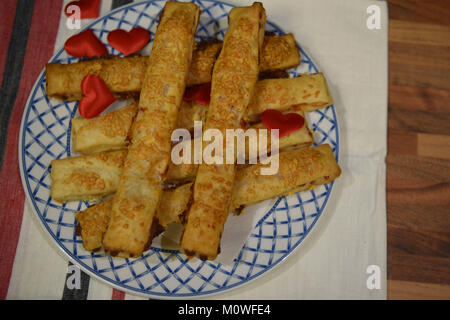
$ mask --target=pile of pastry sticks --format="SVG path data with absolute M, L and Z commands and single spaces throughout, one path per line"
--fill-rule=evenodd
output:
M 279 139 L 279 167 L 277 175 L 260 175 L 261 164 L 243 166 L 233 165 L 185 164 L 175 165 L 170 161 L 171 133 L 176 128 L 192 129 L 194 121 L 202 121 L 205 129 L 215 128 L 221 131 L 238 128 L 244 123 L 257 130 L 266 128 L 260 121 L 260 115 L 265 110 L 271 109 L 301 114 L 333 104 L 324 76 L 320 73 L 291 78 L 270 78 L 300 64 L 300 57 L 292 35 L 264 35 L 265 11 L 260 3 L 232 9 L 229 15 L 229 28 L 222 43 L 218 41 L 195 43 L 194 37 L 200 12 L 198 6 L 192 3 L 167 2 L 162 14 L 149 57 L 102 58 L 70 64 L 51 63 L 46 66 L 47 93 L 50 97 L 67 100 L 76 100 L 82 97 L 81 82 L 86 75 L 95 74 L 101 77 L 116 97 L 135 99 L 127 106 L 92 119 L 72 118 L 72 142 L 74 151 L 82 155 L 52 161 L 51 176 L 52 180 L 51 195 L 55 201 L 101 201 L 87 209 L 77 213 L 77 232 L 82 237 L 84 249 L 91 251 L 103 249 L 110 255 L 124 257 L 136 257 L 149 248 L 152 239 L 171 223 L 183 222 L 184 230 L 180 243 L 181 250 L 190 257 L 196 256 L 205 259 L 215 259 L 220 250 L 220 238 L 229 212 L 241 212 L 246 206 L 268 199 L 308 189 L 333 181 L 341 172 L 329 145 L 310 148 L 314 140 L 306 122 L 302 128 Z M 182 101 L 185 87 L 211 82 L 211 100 L 209 105 L 202 105 L 192 101 Z

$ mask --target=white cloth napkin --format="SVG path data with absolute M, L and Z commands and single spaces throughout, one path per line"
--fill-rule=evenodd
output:
M 388 30 L 387 4 L 383 1 L 335 0 L 312 1 L 306 0 L 262 1 L 269 20 L 280 26 L 287 32 L 292 32 L 296 39 L 326 77 L 334 100 L 339 123 L 340 143 L 339 163 L 342 169 L 342 176 L 337 180 L 323 216 L 305 240 L 287 260 L 268 274 L 247 285 L 218 296 L 219 299 L 386 299 L 386 231 L 385 168 L 387 120 L 388 64 L 387 56 Z M 380 29 L 368 29 L 367 20 L 371 21 L 372 10 L 366 10 L 372 5 L 379 7 Z M 379 289 L 367 284 L 379 275 Z
M 326 77 L 334 100 L 339 123 L 340 143 L 339 163 L 342 169 L 342 176 L 336 181 L 323 215 L 311 232 L 297 249 L 285 261 L 268 273 L 246 285 L 212 297 L 219 299 L 386 299 L 386 244 L 385 163 L 386 149 L 388 72 L 387 53 L 387 5 L 384 1 L 336 0 L 258 0 L 263 3 L 269 20 L 282 27 L 287 32 L 292 32 L 297 40 Z M 25 204 L 22 228 L 7 298 L 60 299 L 67 273 L 67 259 L 46 239 L 29 206 Z M 97 280 L 90 278 L 88 299 L 110 299 L 112 288 Z M 380 29 L 369 29 L 366 24 L 371 15 L 366 9 L 373 4 L 380 9 Z M 62 17 L 55 49 L 59 49 L 70 34 L 64 26 L 66 20 Z M 101 14 L 109 11 L 111 0 L 103 0 Z M 235 1 L 228 1 L 239 6 L 251 4 L 252 1 Z M 131 294 L 126 294 L 126 299 L 142 299 Z M 374 276 L 379 280 L 372 283 Z

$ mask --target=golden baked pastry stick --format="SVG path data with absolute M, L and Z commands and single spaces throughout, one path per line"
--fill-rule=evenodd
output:
M 106 231 L 110 218 L 112 207 L 113 197 L 98 204 L 96 204 L 83 211 L 76 212 L 76 216 L 78 223 L 76 229 L 77 235 L 81 236 L 83 243 L 83 247 L 88 251 L 96 251 L 102 248 L 103 237 Z M 152 225 L 159 224 L 155 227 L 161 231 L 167 226 L 167 222 L 171 223 L 177 221 L 182 214 L 186 210 L 191 194 L 191 188 L 192 182 L 173 189 L 163 191 L 160 203 L 154 218 Z M 148 244 L 159 233 L 153 234 L 150 231 Z M 158 221 L 162 218 L 162 222 Z
M 118 57 L 102 58 L 82 61 L 70 64 L 50 63 L 46 64 L 46 92 L 49 97 L 61 100 L 80 100 L 83 96 L 81 88 L 81 83 L 84 77 L 89 74 L 94 74 L 100 77 L 106 84 L 116 98 L 138 97 L 141 90 L 147 64 L 148 57 L 134 56 L 123 58 Z
M 279 139 L 279 150 L 282 151 L 298 147 L 306 147 L 312 145 L 314 141 L 312 132 L 308 127 L 307 119 L 302 111 L 292 111 L 298 114 L 305 118 L 304 126 L 300 129 L 280 138 Z M 167 182 L 177 184 L 194 180 L 199 165 L 193 162 L 194 152 L 191 150 L 191 163 L 186 164 L 184 163 L 178 164 L 170 163 L 169 166 L 167 178 Z M 263 123 L 257 123 L 249 127 L 251 129 L 255 129 L 259 137 L 259 133 L 259 129 L 267 129 L 267 145 L 266 149 L 270 151 L 271 140 L 270 130 L 266 128 Z M 183 141 L 177 144 L 189 144 L 193 150 L 193 140 L 188 141 Z M 249 153 L 249 142 L 245 144 L 246 150 L 246 159 L 249 159 L 248 155 Z M 259 145 L 259 138 L 258 139 L 257 147 Z M 259 155 L 259 148 L 257 152 Z
M 255 91 L 253 96 L 243 117 L 247 122 L 252 123 L 260 121 L 260 116 L 262 112 L 268 109 L 273 109 L 281 111 L 294 110 L 300 110 L 306 112 L 311 112 L 321 108 L 327 107 L 333 104 L 333 99 L 330 93 L 326 79 L 322 73 L 317 73 L 313 74 L 305 74 L 295 78 L 281 78 L 260 80 L 256 84 Z M 203 107 L 200 105 L 196 105 L 196 112 L 199 114 L 198 108 Z M 186 123 L 194 121 L 186 118 Z M 188 108 L 190 104 L 186 104 L 183 108 Z M 209 106 L 203 106 L 205 109 Z M 190 113 L 184 112 L 188 115 Z
M 300 110 L 306 112 L 311 112 L 321 108 L 327 107 L 333 104 L 333 99 L 330 93 L 326 79 L 322 73 L 316 73 L 314 74 L 305 74 L 295 78 L 285 78 L 267 79 L 258 81 L 256 85 L 254 94 L 244 115 L 244 119 L 248 122 L 252 123 L 260 121 L 260 116 L 262 112 L 268 109 L 273 109 L 281 111 L 294 110 Z M 204 106 L 196 104 L 192 107 L 189 103 L 185 103 L 181 108 L 186 116 L 185 123 L 193 123 L 194 119 L 188 119 L 190 113 L 185 109 L 193 108 L 197 117 L 195 120 L 199 120 L 200 111 L 202 107 L 208 109 L 207 105 Z
M 76 234 L 82 238 L 83 247 L 88 251 L 96 251 L 102 248 L 103 237 L 109 223 L 111 213 L 113 197 L 110 199 L 90 207 L 83 211 L 78 211 L 76 214 L 77 221 Z
M 128 135 L 137 111 L 137 102 L 132 102 L 131 104 L 118 110 L 107 113 L 91 119 L 79 118 L 74 118 L 71 120 L 72 130 L 72 135 L 73 151 L 83 154 L 90 154 L 105 151 L 117 150 L 126 148 L 128 144 Z
M 129 149 L 123 149 L 119 152 L 102 152 L 90 155 L 69 158 L 58 160 L 53 160 L 52 165 L 52 171 L 53 185 L 57 186 L 52 188 L 51 195 L 55 200 L 63 202 L 77 200 L 85 200 L 87 201 L 100 198 L 116 192 L 120 174 L 123 168 L 123 163 Z M 305 147 L 310 146 L 313 142 L 313 137 L 305 119 L 305 126 L 279 139 L 279 150 L 282 151 L 291 149 L 297 147 Z M 197 164 L 183 164 L 175 165 L 170 161 L 165 184 L 169 185 L 192 181 L 195 177 L 198 166 Z M 264 128 L 262 122 L 250 127 L 255 129 Z M 268 150 L 270 150 L 270 138 L 268 138 Z M 115 159 L 116 157 L 122 161 L 113 161 L 108 159 Z M 91 144 L 95 145 L 97 142 L 93 140 Z M 180 142 L 191 144 L 191 141 Z M 96 159 L 107 159 L 102 162 Z M 296 113 L 303 115 L 300 110 Z M 80 181 L 86 181 L 86 183 L 80 183 Z M 106 165 L 102 164 L 107 161 Z M 98 181 L 103 178 L 102 182 Z
M 212 70 L 215 62 L 219 54 L 222 47 L 222 42 L 212 39 L 213 40 L 206 41 L 196 42 L 195 48 L 192 59 L 188 74 L 187 83 L 187 87 L 191 86 L 210 82 L 211 80 Z
M 110 222 L 103 240 L 103 246 L 106 252 L 112 256 L 131 257 L 139 257 L 146 248 L 155 212 L 159 204 L 162 191 L 162 185 L 170 159 L 171 141 L 171 135 L 176 125 L 178 110 L 181 104 L 194 43 L 194 36 L 197 26 L 200 11 L 199 6 L 193 3 L 167 2 L 161 14 L 152 49 L 146 70 L 146 74 L 140 96 L 138 112 L 132 128 L 132 137 L 124 167 L 113 202 Z
M 285 70 L 296 66 L 300 64 L 300 54 L 296 44 L 293 34 L 289 33 L 284 35 L 276 36 L 265 36 L 261 53 L 260 72 L 281 70 Z
M 316 147 L 310 148 L 295 149 L 279 153 L 279 166 L 278 173 L 274 175 L 259 175 L 261 168 L 267 166 L 259 163 L 242 169 L 237 176 L 234 183 L 231 207 L 235 209 L 251 205 L 264 200 L 305 190 L 310 189 L 316 186 L 328 183 L 340 176 L 341 170 L 334 157 L 331 147 L 327 143 Z
M 333 100 L 328 88 L 326 80 L 322 73 L 309 74 L 305 74 L 296 78 L 280 79 L 268 79 L 259 81 L 252 100 L 250 102 L 245 116 L 245 120 L 251 122 L 258 121 L 260 115 L 264 110 L 271 109 L 282 111 L 292 108 L 296 104 L 298 109 L 308 112 L 329 106 L 333 104 Z
M 316 147 L 309 148 L 293 149 L 280 152 L 279 157 L 279 169 L 277 175 L 261 175 L 261 168 L 267 166 L 262 164 L 251 165 L 237 170 L 233 188 L 230 212 L 234 211 L 240 213 L 247 206 L 266 200 L 314 188 L 314 187 L 332 182 L 341 175 L 341 170 L 335 158 L 331 148 L 327 143 Z M 159 223 L 164 227 L 171 223 L 180 221 L 190 198 L 192 183 L 188 183 L 169 191 L 165 191 L 165 193 L 172 192 L 166 198 L 170 205 L 161 205 L 158 211 L 158 215 Z
M 289 110 L 310 112 L 320 108 L 324 108 L 333 104 L 333 100 L 323 73 L 316 73 L 314 74 L 305 74 L 295 78 L 287 78 L 267 79 L 258 81 L 256 85 L 254 94 L 244 115 L 244 119 L 251 123 L 260 121 L 260 114 L 267 109 L 275 109 L 283 112 Z M 184 127 L 189 128 L 188 123 L 192 128 L 194 120 L 200 120 L 206 113 L 202 113 L 201 108 L 208 109 L 210 106 L 197 104 L 190 102 L 185 102 L 180 109 L 180 113 L 185 115 L 184 125 L 179 127 Z M 194 114 L 187 110 L 192 109 Z
M 300 56 L 293 34 L 275 35 L 265 36 L 261 53 L 260 72 L 282 70 L 288 69 L 296 66 L 300 64 Z M 189 86 L 206 83 L 211 81 L 212 69 L 222 46 L 222 42 L 214 41 L 198 42 L 193 57 L 189 71 L 187 82 Z
M 222 49 L 213 69 L 210 104 L 204 130 L 215 129 L 221 132 L 224 138 L 226 134 L 226 129 L 235 129 L 240 127 L 241 121 L 254 90 L 258 78 L 260 53 L 264 37 L 265 17 L 265 11 L 261 3 L 256 2 L 250 7 L 236 7 L 231 10 L 228 17 L 229 26 L 225 36 Z M 228 214 L 235 172 L 235 164 L 225 164 L 225 156 L 227 147 L 224 142 L 222 150 L 215 151 L 222 154 L 223 164 L 208 164 L 204 162 L 200 164 L 194 184 L 191 205 L 187 210 L 183 234 L 181 240 L 181 249 L 189 257 L 199 257 L 203 259 L 215 259 L 219 251 L 221 235 Z
M 123 108 L 90 119 L 86 119 L 81 117 L 71 119 L 72 131 L 72 145 L 74 152 L 80 153 L 86 155 L 106 151 L 118 150 L 127 148 L 131 137 L 131 133 L 130 129 L 138 110 L 137 102 L 132 102 L 131 104 Z M 177 128 L 185 128 L 189 130 L 193 129 L 194 121 L 205 121 L 207 109 L 205 106 L 194 103 L 183 101 L 178 113 Z
M 102 78 L 116 97 L 138 96 L 141 89 L 148 60 L 148 56 L 132 56 L 123 58 L 112 57 L 88 60 L 70 64 L 48 63 L 46 67 L 47 93 L 49 97 L 65 100 L 78 100 L 82 98 L 81 85 L 82 79 L 88 74 L 95 74 Z M 277 36 L 266 36 L 263 47 L 260 70 L 262 71 L 283 70 L 300 65 L 300 55 L 292 34 Z M 211 82 L 212 69 L 223 44 L 217 41 L 198 42 L 193 53 L 187 80 L 187 86 Z
M 209 105 L 205 105 L 199 104 L 194 101 L 183 101 L 180 107 L 178 115 L 177 124 L 177 128 L 184 128 L 192 132 L 194 128 L 194 122 L 199 121 L 204 122 L 206 118 L 207 110 L 208 112 Z
M 311 111 L 315 109 L 328 106 L 333 103 L 332 97 L 329 93 L 326 81 L 322 74 L 304 75 L 300 78 L 288 79 L 274 79 L 259 81 L 256 85 L 256 89 L 257 94 L 252 99 L 249 105 L 249 109 L 244 117 L 250 122 L 258 121 L 261 113 L 265 110 L 270 109 L 274 109 L 282 111 L 294 111 L 298 110 Z M 99 118 L 89 119 L 72 119 L 73 131 L 73 138 L 74 146 L 79 149 L 74 151 L 86 154 L 103 150 L 107 150 L 116 149 L 122 146 L 126 142 L 124 133 L 128 130 L 133 115 L 132 111 L 136 112 L 136 109 L 117 110 L 113 116 L 105 115 Z M 183 101 L 179 109 L 176 127 L 192 130 L 194 121 L 205 121 L 206 116 L 209 106 L 198 104 L 192 101 Z M 102 133 L 111 120 L 114 129 L 121 132 L 121 135 L 113 137 L 109 129 L 107 134 Z M 77 131 L 84 132 L 87 139 L 78 138 Z M 81 127 L 89 123 L 88 130 L 78 130 L 77 128 Z M 103 136 L 103 141 L 100 140 L 100 136 Z M 94 138 L 99 134 L 99 139 Z M 110 149 L 106 149 L 109 144 Z
M 53 199 L 58 202 L 77 201 L 93 201 L 98 200 L 107 195 L 115 193 L 123 167 L 127 153 L 125 149 L 124 151 L 119 151 L 103 152 L 87 156 L 71 157 L 65 159 L 53 160 L 51 163 L 51 171 L 50 176 L 52 181 L 50 194 Z
M 233 187 L 232 208 L 241 213 L 243 208 L 254 203 L 304 190 L 310 189 L 322 184 L 328 183 L 339 177 L 341 172 L 329 145 L 322 145 L 317 147 L 285 151 L 280 153 L 280 161 L 279 174 L 272 176 L 260 175 L 260 165 L 252 165 L 244 169 L 238 169 Z M 85 249 L 91 251 L 102 247 L 101 241 L 108 222 L 111 205 L 111 199 L 99 204 L 95 205 L 86 210 L 77 213 L 78 223 Z M 164 191 L 156 214 L 162 227 L 181 220 L 186 209 L 192 192 L 192 183 L 188 183 L 173 189 Z

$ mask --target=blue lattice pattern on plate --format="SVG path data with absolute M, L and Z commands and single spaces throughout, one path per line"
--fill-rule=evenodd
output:
M 312 190 L 277 199 L 264 216 L 257 224 L 232 265 L 223 265 L 213 261 L 189 260 L 176 250 L 168 250 L 153 246 L 138 259 L 111 258 L 102 253 L 89 253 L 83 249 L 81 239 L 75 235 L 75 213 L 88 207 L 90 203 L 82 202 L 57 203 L 50 198 L 50 162 L 54 159 L 64 158 L 70 155 L 70 119 L 76 114 L 77 102 L 59 102 L 48 98 L 45 91 L 45 76 L 43 71 L 38 79 L 28 101 L 23 117 L 19 149 L 23 182 L 27 196 L 45 230 L 70 259 L 88 273 L 124 290 L 156 297 L 171 297 L 196 296 L 219 292 L 241 285 L 271 269 L 286 257 L 301 243 L 322 214 L 334 183 L 317 187 Z M 164 5 L 164 1 L 148 1 L 132 4 L 114 11 L 89 26 L 106 45 L 107 33 L 117 28 L 130 29 L 137 26 L 148 29 L 154 35 L 157 25 L 157 19 Z M 227 15 L 232 6 L 224 2 L 206 1 L 194 1 L 201 6 L 202 12 L 197 33 L 197 39 L 216 37 L 222 40 L 226 29 Z M 311 128 L 315 133 L 315 145 L 329 143 L 337 158 L 339 149 L 338 129 L 334 106 L 307 114 Z M 301 66 L 290 70 L 291 76 L 318 71 L 311 59 L 299 46 L 302 58 Z M 72 63 L 79 60 L 69 56 L 61 49 L 51 60 L 53 62 Z M 283 30 L 267 21 L 266 30 L 281 35 Z M 121 55 L 114 49 L 107 45 L 110 54 Z

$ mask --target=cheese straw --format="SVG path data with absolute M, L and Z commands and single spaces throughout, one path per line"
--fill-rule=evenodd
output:
M 133 96 L 137 97 L 141 89 L 147 66 L 148 56 L 132 56 L 123 58 L 112 57 L 88 60 L 70 64 L 50 63 L 46 64 L 46 90 L 49 97 L 65 100 L 78 100 L 82 98 L 81 83 L 86 74 L 95 74 L 104 80 L 106 84 L 114 95 L 119 98 Z M 300 65 L 300 55 L 292 34 L 277 36 L 266 36 L 261 57 L 261 71 L 276 70 L 282 70 Z M 191 86 L 210 82 L 214 64 L 222 47 L 222 43 L 217 41 L 198 42 L 192 56 L 186 85 Z
M 73 118 L 71 122 L 72 128 L 72 133 L 73 151 L 83 154 L 89 154 L 126 148 L 128 144 L 130 128 L 137 112 L 137 102 L 132 102 L 131 104 L 118 110 L 107 113 L 91 119 L 79 118 Z
M 261 168 L 267 166 L 262 164 L 253 165 L 242 169 L 235 179 L 231 204 L 231 208 L 241 208 L 268 199 L 309 189 L 313 187 L 331 182 L 340 176 L 341 172 L 340 168 L 335 159 L 331 148 L 327 143 L 313 148 L 295 149 L 279 153 L 279 166 L 277 174 L 273 175 L 260 175 Z
M 94 74 L 100 77 L 105 83 L 116 98 L 121 98 L 133 96 L 138 97 L 141 90 L 147 66 L 148 57 L 132 56 L 125 58 L 113 57 L 88 60 L 70 64 L 50 63 L 46 64 L 46 92 L 49 97 L 61 100 L 80 100 L 83 95 L 81 88 L 81 83 L 84 77 L 89 74 Z
M 284 151 L 279 153 L 279 168 L 277 174 L 273 175 L 261 175 L 261 168 L 267 166 L 263 164 L 257 164 L 242 168 L 237 170 L 232 193 L 231 208 L 230 212 L 241 213 L 243 208 L 265 200 L 295 193 L 296 192 L 312 189 L 317 186 L 329 183 L 333 181 L 340 176 L 341 170 L 335 158 L 331 148 L 327 143 L 313 148 L 303 148 Z M 165 194 L 172 193 L 164 198 L 170 203 L 170 207 L 166 204 L 159 207 L 158 216 L 160 224 L 165 227 L 170 223 L 179 222 L 186 209 L 192 190 L 192 183 L 188 183 L 169 191 L 165 191 Z
M 191 148 L 191 159 L 190 163 L 175 164 L 171 162 L 168 170 L 167 183 L 173 184 L 173 183 L 177 184 L 194 180 L 199 165 L 194 163 L 194 145 L 193 140 L 187 140 L 178 143 L 177 145 L 189 145 L 185 148 Z M 306 117 L 304 126 L 300 129 L 279 138 L 279 144 L 278 146 L 280 151 L 287 150 L 293 148 L 297 148 L 310 146 L 314 142 L 312 133 L 308 127 Z M 266 130 L 266 137 L 267 141 L 266 148 L 270 152 L 271 140 L 270 130 L 266 128 L 263 123 L 257 123 L 249 127 L 249 129 L 254 129 L 256 134 L 255 145 L 256 146 L 255 151 L 258 156 L 260 151 L 259 149 L 260 143 L 259 141 L 261 129 Z M 256 163 L 251 161 L 257 161 L 257 158 L 251 157 L 249 151 L 249 147 L 251 140 L 249 139 L 245 144 L 245 157 L 246 163 Z M 303 111 L 292 111 L 304 117 L 305 117 Z
M 146 250 L 155 212 L 159 204 L 162 191 L 162 184 L 170 158 L 171 142 L 171 133 L 175 129 L 178 111 L 181 104 L 194 43 L 194 37 L 200 12 L 199 6 L 193 3 L 167 2 L 161 14 L 152 49 L 149 59 L 139 100 L 138 112 L 132 128 L 132 137 L 124 167 L 112 205 L 111 218 L 103 240 L 103 246 L 106 252 L 112 256 L 129 257 L 138 257 Z
M 232 195 L 231 208 L 235 209 L 237 213 L 243 212 L 243 208 L 254 203 L 304 190 L 311 189 L 317 186 L 331 182 L 340 176 L 341 170 L 336 161 L 329 145 L 322 145 L 317 147 L 291 150 L 280 153 L 280 164 L 278 174 L 271 176 L 259 174 L 261 165 L 252 165 L 244 169 L 237 170 Z M 108 200 L 102 203 L 93 206 L 76 214 L 78 221 L 78 231 L 82 238 L 85 249 L 89 251 L 99 249 L 102 245 L 102 239 L 108 223 L 112 201 Z M 164 191 L 161 200 L 157 213 L 159 224 L 163 227 L 181 220 L 191 197 L 192 189 L 192 183 L 187 183 L 174 189 Z
M 52 198 L 58 202 L 77 201 L 93 201 L 98 200 L 105 196 L 115 193 L 119 182 L 127 152 L 124 150 L 122 151 L 103 152 L 87 156 L 81 156 L 55 160 L 51 161 L 51 172 L 50 174 L 52 181 L 50 193 Z
M 51 177 L 53 178 L 51 194 L 55 200 L 63 202 L 77 200 L 96 200 L 100 198 L 116 192 L 120 174 L 123 168 L 123 162 L 129 150 L 123 149 L 117 152 L 101 152 L 89 155 L 69 158 L 58 160 L 53 160 Z M 194 179 L 198 168 L 198 164 L 193 163 L 193 159 L 194 150 L 191 150 L 192 163 L 182 163 L 177 165 L 172 162 L 169 163 L 165 184 L 168 185 L 178 185 L 183 183 L 190 182 Z M 306 118 L 304 126 L 300 129 L 280 138 L 279 141 L 279 151 L 310 146 L 313 142 L 313 136 L 308 126 Z M 261 122 L 249 127 L 257 130 L 266 128 Z M 102 145 L 101 141 L 97 143 L 95 134 L 90 142 L 91 145 Z M 193 140 L 179 142 L 179 144 L 186 144 L 193 149 Z M 267 149 L 270 150 L 270 135 L 268 134 Z M 89 187 L 85 184 L 79 182 L 84 181 L 91 183 L 92 187 Z M 300 115 L 304 116 L 303 111 L 295 111 Z M 99 163 L 99 159 L 107 159 Z M 108 162 L 106 166 L 102 166 L 104 162 Z M 77 178 L 72 178 L 75 172 Z M 117 157 L 120 161 L 114 161 Z M 97 180 L 103 177 L 101 182 Z
M 228 18 L 229 27 L 225 35 L 223 46 L 220 55 L 215 64 L 212 77 L 211 99 L 204 130 L 215 129 L 222 133 L 222 137 L 226 137 L 226 129 L 234 129 L 239 128 L 241 121 L 253 93 L 258 78 L 260 53 L 264 37 L 265 17 L 265 11 L 261 3 L 255 2 L 252 6 L 233 8 L 230 12 Z M 190 258 L 195 256 L 204 259 L 214 260 L 219 251 L 221 235 L 228 215 L 235 172 L 235 164 L 225 164 L 226 145 L 224 144 L 221 149 L 215 152 L 224 160 L 222 164 L 213 163 L 209 164 L 203 162 L 198 169 L 193 188 L 192 200 L 186 212 L 184 229 L 180 245 L 183 252 Z
M 102 248 L 103 237 L 109 223 L 112 206 L 112 198 L 111 198 L 103 202 L 90 207 L 86 210 L 77 212 L 76 215 L 77 221 L 76 234 L 82 238 L 83 247 L 88 251 L 96 251 Z
M 256 94 L 252 98 L 246 116 L 251 123 L 257 122 L 261 113 L 268 109 L 276 109 L 284 112 L 295 111 L 310 111 L 321 107 L 325 107 L 333 103 L 327 87 L 325 78 L 320 74 L 307 75 L 293 79 L 274 79 L 259 81 L 256 85 Z M 127 134 L 131 125 L 131 121 L 138 109 L 130 107 L 115 111 L 112 116 L 105 115 L 91 119 L 84 119 L 76 118 L 72 120 L 72 132 L 75 151 L 84 154 L 122 148 L 127 142 Z M 176 128 L 185 128 L 192 131 L 194 121 L 205 121 L 209 106 L 198 104 L 193 101 L 183 101 L 179 109 Z M 296 93 L 304 91 L 313 93 L 307 97 Z M 280 92 L 286 93 L 284 97 Z M 279 90 L 273 90 L 274 86 Z M 113 134 L 118 131 L 121 134 Z
M 268 79 L 259 81 L 253 98 L 248 106 L 247 112 L 245 116 L 245 120 L 250 122 L 258 120 L 260 115 L 264 110 L 273 109 L 283 111 L 288 109 L 297 104 L 299 109 L 309 112 L 321 108 L 329 106 L 333 104 L 333 100 L 330 94 L 326 80 L 322 73 L 316 73 L 308 75 L 302 75 L 296 78 L 282 79 Z

